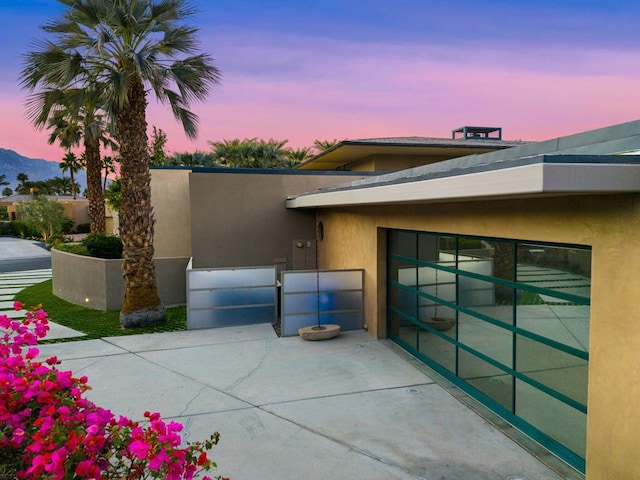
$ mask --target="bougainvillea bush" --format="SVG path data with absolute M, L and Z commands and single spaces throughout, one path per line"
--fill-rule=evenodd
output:
M 191 479 L 217 466 L 206 454 L 217 444 L 219 436 L 217 432 L 205 441 L 182 444 L 180 433 L 182 425 L 175 422 L 165 423 L 158 413 L 145 412 L 145 422 L 139 423 L 122 416 L 117 418 L 109 411 L 84 398 L 84 394 L 89 388 L 86 377 L 75 378 L 71 371 L 62 371 L 57 368 L 60 363 L 56 357 L 38 362 L 37 340 L 44 338 L 48 330 L 47 315 L 42 309 L 33 308 L 27 312 L 25 320 L 14 320 L 0 314 L 0 473 L 11 472 L 18 479 L 166 479 L 170 480 Z M 15 308 L 19 311 L 23 309 L 23 305 L 16 301 Z

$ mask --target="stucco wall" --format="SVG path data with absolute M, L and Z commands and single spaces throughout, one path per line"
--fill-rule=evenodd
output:
M 189 195 L 189 169 L 151 169 L 151 199 L 154 211 L 155 223 L 154 241 L 155 257 L 181 257 L 191 256 L 191 241 Z
M 51 256 L 52 264 L 53 294 L 72 303 L 99 310 L 121 310 L 124 294 L 124 282 L 122 277 L 121 260 L 109 260 L 77 255 L 52 249 Z M 155 258 L 156 275 L 159 296 L 164 305 L 180 305 L 186 303 L 186 268 L 189 258 L 185 257 L 176 258 Z
M 277 265 L 280 270 L 293 268 L 293 240 L 315 240 L 315 212 L 286 210 L 285 203 L 287 196 L 324 187 L 349 182 L 362 177 L 358 175 L 347 175 L 336 172 L 305 174 L 294 172 L 280 171 L 276 173 L 230 173 L 193 172 L 190 177 L 191 233 L 191 250 L 194 268 Z M 301 268 L 315 268 L 315 245 L 308 246 L 314 250 L 308 254 L 313 263 Z
M 385 337 L 384 250 L 384 228 L 395 228 L 590 245 L 592 249 L 590 348 L 586 471 L 588 480 L 635 480 L 640 478 L 640 463 L 637 458 L 640 447 L 640 411 L 637 406 L 640 399 L 640 304 L 637 291 L 640 284 L 640 257 L 635 250 L 640 232 L 640 195 L 618 195 L 610 196 L 571 197 L 530 200 L 516 200 L 322 210 L 317 218 L 323 222 L 324 240 L 318 242 L 319 268 L 365 268 L 365 319 L 371 333 L 380 337 Z

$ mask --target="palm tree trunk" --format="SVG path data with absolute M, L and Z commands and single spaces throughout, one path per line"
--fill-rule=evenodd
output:
M 89 209 L 90 231 L 93 233 L 105 233 L 106 229 L 106 218 L 104 194 L 102 187 L 101 174 L 102 173 L 99 146 L 99 142 L 85 136 L 86 173 L 87 181 L 87 191 L 89 203 Z
M 70 168 L 70 175 L 71 181 L 72 195 L 74 200 L 76 199 L 77 195 L 76 190 L 76 186 L 74 178 L 74 173 L 73 168 Z
M 147 142 L 145 113 L 147 104 L 142 81 L 138 80 L 129 85 L 128 104 L 116 112 L 117 135 L 120 147 L 122 200 L 120 215 L 120 233 L 123 244 L 123 273 L 125 288 L 124 300 L 120 316 L 121 323 L 125 328 L 130 327 L 154 325 L 164 321 L 165 310 L 158 296 L 154 264 L 153 231 L 154 223 L 151 203 L 150 176 L 147 149 Z

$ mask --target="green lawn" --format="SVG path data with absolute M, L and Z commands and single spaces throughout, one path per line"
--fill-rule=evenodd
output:
M 143 333 L 154 333 L 186 330 L 186 306 L 167 308 L 166 322 L 160 326 L 130 329 L 123 329 L 119 323 L 119 311 L 103 311 L 90 309 L 70 303 L 55 296 L 52 292 L 52 279 L 47 281 L 25 288 L 15 296 L 15 300 L 22 302 L 27 307 L 41 305 L 48 314 L 48 318 L 53 322 L 83 332 L 87 336 L 68 339 L 54 340 L 49 341 L 54 342 L 84 340 L 112 336 L 119 336 Z M 42 343 L 48 343 L 45 339 Z

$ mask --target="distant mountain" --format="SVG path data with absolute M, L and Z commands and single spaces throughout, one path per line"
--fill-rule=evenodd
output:
M 35 181 L 46 180 L 58 176 L 63 176 L 60 168 L 58 162 L 51 162 L 41 159 L 34 159 L 25 157 L 11 150 L 0 148 L 0 174 L 6 175 L 6 181 L 12 182 L 10 186 L 14 191 L 19 184 L 15 177 L 20 173 L 26 173 L 30 181 Z M 74 179 L 81 185 L 79 192 L 82 192 L 86 186 L 86 175 L 83 170 L 74 175 Z M 68 171 L 65 176 L 69 176 Z

